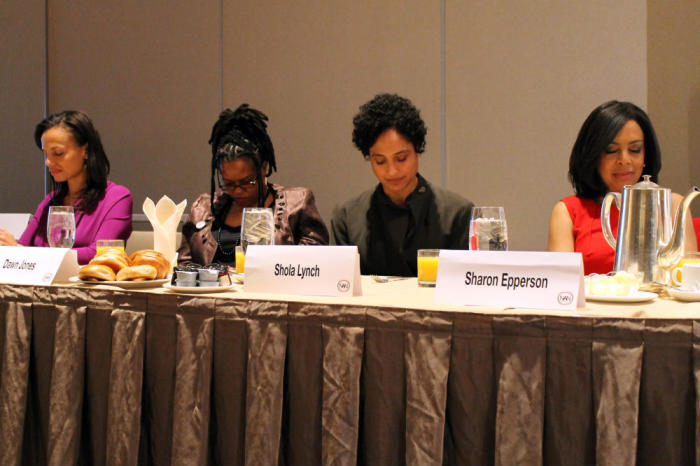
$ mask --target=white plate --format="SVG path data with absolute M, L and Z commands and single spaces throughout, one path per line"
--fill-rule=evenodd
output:
M 233 285 L 209 287 L 181 287 L 173 285 L 169 283 L 162 284 L 162 286 L 170 291 L 188 293 L 208 293 L 215 292 L 232 291 L 236 291 L 238 285 Z
M 605 302 L 626 303 L 635 303 L 649 301 L 654 299 L 658 296 L 656 293 L 643 291 L 638 291 L 632 295 L 624 296 L 602 296 L 592 295 L 586 294 L 586 300 L 595 301 Z
M 671 296 L 679 300 L 691 302 L 696 301 L 700 301 L 700 291 L 697 291 L 671 287 L 667 289 Z
M 108 285 L 115 286 L 127 289 L 146 288 L 153 288 L 158 287 L 170 281 L 170 278 L 152 280 L 130 281 L 85 281 L 76 276 L 68 278 L 70 282 L 78 283 L 86 285 Z

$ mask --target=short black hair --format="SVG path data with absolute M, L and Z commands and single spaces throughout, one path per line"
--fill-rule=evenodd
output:
M 377 95 L 371 100 L 360 107 L 360 111 L 353 119 L 354 128 L 352 138 L 354 145 L 360 150 L 364 157 L 368 159 L 370 149 L 382 133 L 389 129 L 394 129 L 413 144 L 416 153 L 422 153 L 425 148 L 425 138 L 427 130 L 418 110 L 409 99 L 393 94 L 383 93 Z
M 42 149 L 42 135 L 48 130 L 54 127 L 60 127 L 68 131 L 79 146 L 86 146 L 87 157 L 85 161 L 85 171 L 87 175 L 86 186 L 80 197 L 81 202 L 77 205 L 77 209 L 87 213 L 92 213 L 97 207 L 98 203 L 104 196 L 107 184 L 107 178 L 110 171 L 110 163 L 104 150 L 99 133 L 95 128 L 91 120 L 87 114 L 78 110 L 67 110 L 52 114 L 42 120 L 36 127 L 34 133 L 34 140 L 38 148 Z M 51 181 L 52 190 L 55 194 L 52 200 L 52 205 L 61 205 L 68 190 L 68 182 L 56 182 L 52 176 Z
M 650 175 L 652 181 L 657 182 L 661 166 L 661 153 L 656 135 L 648 115 L 640 108 L 629 102 L 619 102 L 615 100 L 611 100 L 594 109 L 584 122 L 580 130 L 572 150 L 569 163 L 569 178 L 578 196 L 583 198 L 597 199 L 605 195 L 608 190 L 598 171 L 599 160 L 608 146 L 626 123 L 632 120 L 638 123 L 644 134 L 644 147 L 645 155 L 642 175 Z
M 209 142 L 212 150 L 211 169 L 211 192 L 212 212 L 214 212 L 214 196 L 217 170 L 221 170 L 221 163 L 225 161 L 232 161 L 242 157 L 251 161 L 255 169 L 258 189 L 258 204 L 262 207 L 266 190 L 263 184 L 263 166 L 268 165 L 264 176 L 269 176 L 276 168 L 276 163 L 273 144 L 267 132 L 267 125 L 268 117 L 262 112 L 243 103 L 234 111 L 228 108 L 220 113 L 218 120 L 214 124 Z

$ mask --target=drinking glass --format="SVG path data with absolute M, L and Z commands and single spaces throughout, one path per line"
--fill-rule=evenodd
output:
M 435 287 L 438 269 L 439 251 L 438 249 L 419 249 L 417 252 L 417 279 L 419 286 L 431 287 Z
M 272 208 L 244 208 L 243 213 L 241 231 L 241 241 L 244 251 L 247 249 L 247 245 L 272 245 L 274 242 L 274 226 Z
M 70 248 L 73 246 L 75 235 L 75 220 L 73 206 L 50 206 L 49 209 L 47 227 L 47 236 L 50 247 Z
M 125 247 L 124 240 L 118 239 L 107 240 L 103 239 L 104 240 L 96 240 L 96 256 L 102 255 L 106 250 L 111 249 L 116 249 L 124 251 Z
M 480 250 L 503 251 L 508 250 L 508 236 L 505 215 L 503 207 L 473 207 L 471 217 L 469 232 L 469 244 L 471 250 Z
M 240 274 L 244 274 L 245 258 L 243 246 L 239 245 L 235 247 L 235 267 L 236 273 Z

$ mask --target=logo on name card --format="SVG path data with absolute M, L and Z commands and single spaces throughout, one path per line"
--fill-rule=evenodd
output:
M 339 280 L 337 284 L 337 287 L 338 291 L 343 292 L 348 292 L 350 289 L 350 282 L 347 280 Z
M 574 298 L 573 293 L 566 291 L 568 292 L 563 292 L 559 293 L 557 299 L 559 304 L 564 305 L 568 305 L 572 303 Z

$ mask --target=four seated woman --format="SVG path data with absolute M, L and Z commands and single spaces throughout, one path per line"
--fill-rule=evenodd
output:
M 198 197 L 192 205 L 188 220 L 183 226 L 182 242 L 178 252 L 178 262 L 183 263 L 191 261 L 203 264 L 217 262 L 235 265 L 235 246 L 240 244 L 240 233 L 243 207 L 272 207 L 275 226 L 275 244 L 328 244 L 328 231 L 316 207 L 313 194 L 309 189 L 301 187 L 287 187 L 271 183 L 266 180 L 276 169 L 275 155 L 272 143 L 267 133 L 267 117 L 261 112 L 242 103 L 234 112 L 229 109 L 222 112 L 214 125 L 209 142 L 212 148 L 211 171 L 211 192 Z M 215 190 L 216 182 L 220 190 Z
M 468 224 L 472 203 L 458 195 L 433 186 L 418 173 L 418 160 L 424 149 L 426 129 L 420 114 L 409 100 L 394 94 L 381 94 L 363 105 L 354 119 L 353 142 L 370 164 L 380 184 L 335 208 L 331 222 L 334 244 L 355 244 L 360 249 L 362 273 L 405 276 L 416 275 L 416 252 L 418 248 L 467 249 Z M 283 187 L 266 180 L 277 168 L 264 114 L 243 104 L 234 111 L 224 110 L 212 129 L 211 192 L 199 196 L 192 206 L 179 251 L 179 262 L 235 264 L 235 246 L 240 243 L 240 230 L 243 208 L 257 206 L 273 207 L 275 223 L 275 244 L 328 244 L 328 231 L 318 212 L 312 192 L 304 187 Z M 603 237 L 600 218 L 600 203 L 607 192 L 620 192 L 624 186 L 636 183 L 646 173 L 656 182 L 662 163 L 656 135 L 647 114 L 630 102 L 609 101 L 596 108 L 584 122 L 570 155 L 569 177 L 576 192 L 556 203 L 550 219 L 548 250 L 582 252 L 585 274 L 609 272 L 613 268 L 614 252 Z M 51 115 L 36 126 L 35 143 L 44 152 L 53 183 L 52 192 L 43 200 L 19 241 L 0 228 L 0 245 L 48 246 L 46 228 L 49 205 L 75 206 L 76 212 L 76 247 L 81 265 L 94 256 L 96 239 L 127 239 L 131 232 L 132 197 L 128 189 L 107 180 L 110 166 L 98 134 L 88 116 L 78 111 L 66 111 Z M 686 250 L 695 250 L 695 234 L 690 223 Z M 611 215 L 612 233 L 617 234 L 618 209 L 613 205 Z M 672 197 L 674 210 L 682 198 L 674 193 Z
M 39 205 L 27 228 L 18 240 L 0 228 L 0 245 L 49 246 L 47 235 L 48 210 L 50 206 L 74 206 L 76 229 L 73 248 L 77 250 L 78 264 L 85 264 L 94 257 L 97 239 L 128 239 L 132 230 L 132 196 L 128 189 L 107 179 L 110 169 L 110 164 L 103 148 L 99 134 L 89 117 L 84 112 L 68 110 L 51 115 L 37 125 L 34 135 L 35 142 L 45 155 L 45 163 L 51 175 L 52 190 Z

